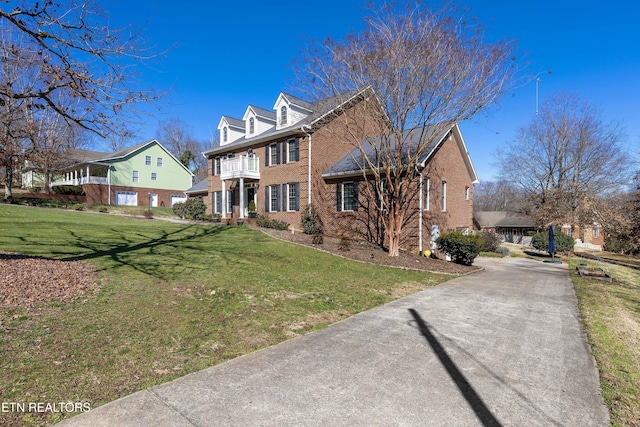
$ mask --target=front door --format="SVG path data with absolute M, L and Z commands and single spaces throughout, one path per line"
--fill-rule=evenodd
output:
M 255 203 L 254 197 L 255 199 L 255 189 L 254 187 L 251 187 L 247 188 L 247 194 L 246 192 L 247 197 L 245 199 L 246 207 L 245 205 L 246 211 L 247 216 L 248 214 L 248 212 L 249 202 L 253 200 L 254 200 Z
M 149 194 L 149 198 L 150 206 L 153 207 L 157 207 L 158 205 L 158 194 L 151 193 Z

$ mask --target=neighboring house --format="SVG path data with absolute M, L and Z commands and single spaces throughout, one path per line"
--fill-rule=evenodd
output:
M 594 224 L 590 226 L 585 226 L 582 228 L 578 226 L 572 226 L 569 224 L 564 224 L 561 228 L 562 232 L 574 238 L 575 242 L 575 249 L 602 250 L 604 247 L 604 231 L 601 225 L 597 224 Z
M 356 142 L 375 144 L 374 132 L 363 129 L 356 137 L 360 141 L 348 140 L 345 121 L 335 117 L 350 117 L 343 112 L 352 109 L 364 109 L 367 102 L 361 102 L 371 96 L 370 89 L 363 89 L 346 97 L 326 99 L 315 103 L 310 103 L 285 93 L 280 93 L 271 111 L 249 105 L 241 120 L 224 115 L 219 122 L 220 145 L 204 153 L 209 159 L 209 212 L 220 213 L 223 218 L 241 219 L 247 216 L 249 200 L 254 200 L 259 214 L 290 223 L 296 229 L 301 230 L 301 209 L 312 203 L 318 210 L 328 235 L 356 234 L 374 241 L 382 234 L 371 229 L 375 225 L 376 207 L 370 207 L 359 188 L 367 183 L 362 172 L 352 161 L 359 155 Z M 419 211 L 421 215 L 410 214 L 405 223 L 400 248 L 416 252 L 428 249 L 431 241 L 441 232 L 457 229 L 466 232 L 472 231 L 472 183 L 477 182 L 477 177 L 457 125 L 432 143 L 422 159 L 419 197 L 413 197 L 415 206 L 409 212 Z
M 506 242 L 530 244 L 530 240 L 526 238 L 530 232 L 536 231 L 535 224 L 533 218 L 525 214 L 515 212 L 503 211 L 486 211 L 482 212 L 475 212 L 473 215 L 475 230 L 493 232 L 502 236 Z
M 172 155 L 155 139 L 111 154 L 84 150 L 69 150 L 69 156 L 74 163 L 63 172 L 63 179 L 53 182 L 51 186 L 66 185 L 81 185 L 89 203 L 116 205 L 149 206 L 171 206 L 178 201 L 184 201 L 186 197 L 184 191 L 191 187 L 193 174 Z
M 211 201 L 209 196 L 208 185 L 208 178 L 197 183 L 188 189 L 184 192 L 188 198 L 201 198 L 206 205 L 210 207 Z

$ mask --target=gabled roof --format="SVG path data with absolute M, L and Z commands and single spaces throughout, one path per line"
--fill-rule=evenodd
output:
M 257 106 L 249 105 L 245 114 L 243 117 L 244 118 L 248 116 L 249 111 L 253 111 L 255 114 L 257 116 L 268 120 L 274 122 L 276 121 L 276 114 L 275 112 L 258 107 Z
M 240 148 L 249 146 L 277 138 L 301 134 L 304 127 L 307 132 L 313 132 L 317 126 L 321 126 L 327 118 L 331 116 L 336 111 L 352 102 L 371 88 L 367 87 L 336 96 L 323 99 L 313 103 L 307 103 L 313 112 L 303 119 L 296 123 L 287 127 L 278 129 L 274 128 L 255 136 L 249 138 L 241 137 L 230 143 L 215 147 L 203 153 L 206 157 L 215 154 L 228 152 Z M 244 132 L 244 124 L 242 129 Z
M 366 164 L 363 158 L 363 154 L 360 148 L 356 146 L 342 158 L 322 174 L 324 178 L 361 175 Z M 476 174 L 461 136 L 458 126 L 454 126 L 437 137 L 428 143 L 420 155 L 418 162 L 424 169 L 427 162 L 444 142 L 452 131 L 456 134 L 456 139 L 463 157 L 472 181 L 477 181 L 477 176 Z M 423 134 L 423 128 L 418 128 L 413 130 L 404 132 L 402 138 L 404 140 L 402 158 L 408 158 L 410 149 L 413 156 Z M 376 147 L 381 147 L 381 136 L 366 138 L 362 144 L 364 153 L 371 162 L 380 166 L 382 162 L 376 158 Z M 390 142 L 392 152 L 397 142 L 393 134 Z
M 486 211 L 482 212 L 476 212 L 473 214 L 474 222 L 481 228 L 494 228 L 498 227 L 507 228 L 535 228 L 535 224 L 533 220 L 530 216 L 516 212 L 502 211 Z
M 103 158 L 110 155 L 109 153 L 78 149 L 74 148 L 70 148 L 65 151 L 67 158 L 73 162 L 79 163 L 86 162 Z
M 307 111 L 311 113 L 314 111 L 314 107 L 313 103 L 308 102 L 301 99 L 292 95 L 288 94 L 284 92 L 281 92 L 276 101 L 273 108 L 276 109 L 281 99 L 284 99 L 290 106 L 292 105 Z
M 234 118 L 229 116 L 222 116 L 218 126 L 218 130 L 222 126 L 223 122 L 227 123 L 229 127 L 232 127 L 242 131 L 246 130 L 245 129 L 245 125 L 243 120 L 241 119 Z

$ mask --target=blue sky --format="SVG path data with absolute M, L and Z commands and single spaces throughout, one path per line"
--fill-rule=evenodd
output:
M 209 141 L 223 114 L 241 118 L 248 104 L 270 109 L 281 90 L 295 92 L 292 88 L 291 62 L 308 40 L 329 37 L 341 40 L 349 31 L 362 29 L 363 2 L 347 0 L 327 0 L 320 2 L 279 1 L 273 2 L 246 0 L 242 2 L 214 1 L 137 0 L 133 1 L 105 0 L 104 5 L 111 14 L 113 25 L 131 24 L 138 26 L 146 22 L 145 36 L 149 44 L 171 49 L 166 57 L 141 71 L 142 83 L 160 90 L 171 89 L 160 105 L 160 114 L 146 120 L 138 134 L 139 141 L 155 138 L 159 120 L 177 117 L 188 123 L 196 139 Z M 486 40 L 517 39 L 519 50 L 525 53 L 530 74 L 542 73 L 539 88 L 540 103 L 555 91 L 573 91 L 604 110 L 603 121 L 617 120 L 625 126 L 630 154 L 638 161 L 640 154 L 640 29 L 636 22 L 640 12 L 640 2 L 615 0 L 607 2 L 581 1 L 490 1 L 469 0 L 460 2 L 487 27 Z M 536 87 L 533 81 L 503 99 L 498 107 L 460 126 L 480 181 L 495 180 L 494 155 L 496 148 L 514 138 L 516 129 L 531 122 L 536 110 Z

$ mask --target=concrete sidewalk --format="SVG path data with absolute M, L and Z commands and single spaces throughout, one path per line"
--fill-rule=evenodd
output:
M 576 300 L 566 266 L 516 258 L 480 259 L 476 262 L 485 267 L 485 271 L 460 278 L 337 323 L 328 328 L 131 395 L 62 422 L 61 426 L 147 426 L 351 425 L 507 426 L 609 426 L 609 416 L 599 391 L 598 375 L 578 318 Z

